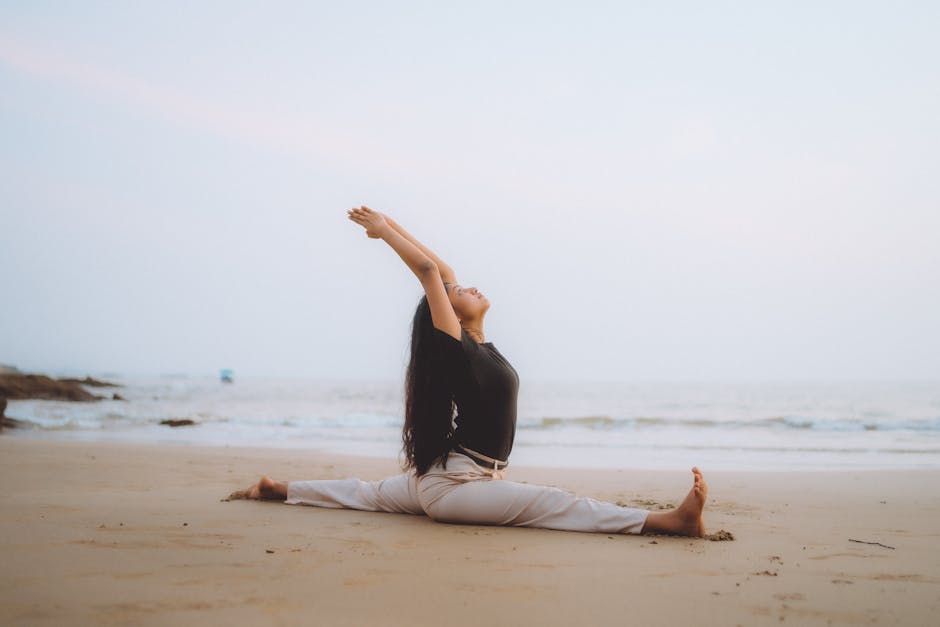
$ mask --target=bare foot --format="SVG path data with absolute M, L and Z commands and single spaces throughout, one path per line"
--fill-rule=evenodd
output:
M 683 521 L 682 534 L 695 537 L 704 537 L 705 531 L 702 516 L 707 497 L 707 486 L 701 472 L 697 467 L 693 467 L 694 482 L 692 488 L 684 500 L 677 509 L 676 513 Z
M 287 482 L 278 482 L 267 476 L 262 476 L 258 483 L 251 486 L 243 490 L 239 490 L 232 493 L 225 500 L 236 500 L 240 499 L 261 500 L 283 500 L 287 498 Z
M 705 531 L 702 515 L 707 496 L 707 486 L 700 470 L 696 466 L 692 470 L 694 477 L 693 487 L 678 508 L 666 513 L 650 513 L 641 533 L 665 533 L 677 535 L 696 537 L 704 537 Z

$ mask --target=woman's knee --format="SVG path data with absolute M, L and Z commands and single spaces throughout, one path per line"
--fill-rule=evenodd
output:
M 423 495 L 420 492 L 418 500 L 425 514 L 432 520 L 436 522 L 451 522 L 449 508 L 441 501 L 445 500 L 441 498 L 433 499 L 422 498 Z
M 451 522 L 447 516 L 444 508 L 435 505 L 424 508 L 425 513 L 432 521 L 444 523 Z

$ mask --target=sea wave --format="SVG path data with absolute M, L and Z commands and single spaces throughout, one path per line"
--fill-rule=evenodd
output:
M 750 386 L 660 385 L 606 386 L 587 384 L 533 386 L 529 395 L 520 397 L 513 463 L 581 467 L 673 467 L 691 461 L 712 468 L 940 468 L 940 390 L 935 384 Z M 6 415 L 32 423 L 34 427 L 14 430 L 26 437 L 96 441 L 103 440 L 311 448 L 395 458 L 400 452 L 404 405 L 399 384 L 358 383 L 345 385 L 287 380 L 246 381 L 225 386 L 212 379 L 125 380 L 120 395 L 126 399 L 84 403 L 32 400 L 9 401 Z M 193 426 L 173 428 L 159 423 L 169 418 L 194 420 Z
M 766 429 L 832 431 L 909 431 L 940 432 L 940 417 L 929 419 L 887 419 L 875 420 L 858 417 L 836 418 L 792 416 L 778 416 L 746 420 L 701 418 L 641 417 L 615 418 L 604 414 L 578 417 L 548 417 L 521 419 L 517 426 L 522 429 L 539 430 L 554 430 L 572 428 L 595 430 L 639 430 L 663 428 L 718 429 Z

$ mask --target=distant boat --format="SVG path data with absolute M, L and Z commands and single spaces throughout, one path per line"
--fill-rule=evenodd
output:
M 220 381 L 224 383 L 233 383 L 233 371 L 230 369 L 222 369 L 220 372 Z

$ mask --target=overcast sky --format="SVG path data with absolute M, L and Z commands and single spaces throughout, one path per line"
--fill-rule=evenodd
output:
M 389 214 L 453 266 L 462 285 L 480 287 L 492 302 L 484 331 L 525 379 L 612 380 L 940 379 L 940 4 L 933 2 L 442 3 L 24 2 L 0 3 L 0 362 L 42 372 L 214 374 L 226 366 L 245 376 L 401 379 L 420 285 L 392 250 L 346 218 L 347 207 L 364 203 Z

